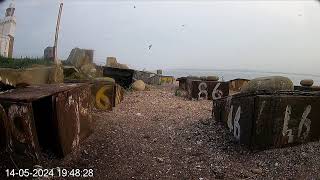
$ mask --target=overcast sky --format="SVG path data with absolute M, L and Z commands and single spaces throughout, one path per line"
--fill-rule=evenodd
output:
M 59 57 L 66 59 L 73 47 L 95 49 L 95 63 L 104 64 L 107 56 L 115 56 L 122 63 L 127 64 L 131 67 L 140 69 L 145 68 L 150 69 L 167 68 L 245 69 L 288 72 L 320 74 L 320 3 L 312 0 L 291 1 L 287 0 L 281 1 L 262 1 L 258 0 L 244 1 L 227 0 L 221 1 L 201 1 L 197 0 L 191 1 L 144 1 L 68 0 L 64 0 L 64 6 L 61 24 L 59 47 Z M 59 4 L 59 0 L 16 0 L 16 9 L 17 25 L 14 52 L 14 56 L 42 56 L 44 48 L 53 44 L 56 20 Z M 4 11 L 10 1 L 0 4 L 1 16 L 4 16 Z M 152 44 L 151 50 L 147 47 Z

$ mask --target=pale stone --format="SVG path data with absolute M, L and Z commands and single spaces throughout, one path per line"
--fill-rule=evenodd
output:
M 249 92 L 264 91 L 273 92 L 282 90 L 285 91 L 292 91 L 294 90 L 294 86 L 292 82 L 289 78 L 280 76 L 270 76 L 268 77 L 262 77 L 251 80 L 249 83 L 242 87 L 241 92 Z
M 218 81 L 219 79 L 219 77 L 217 76 L 207 76 L 207 80 L 210 81 Z
M 145 89 L 145 84 L 142 80 L 138 80 L 136 81 L 132 84 L 132 86 L 133 90 L 138 91 L 144 91 Z
M 310 87 L 313 85 L 314 81 L 311 79 L 305 79 L 300 81 L 301 86 L 305 86 Z

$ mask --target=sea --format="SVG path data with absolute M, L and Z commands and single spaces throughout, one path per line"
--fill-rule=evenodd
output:
M 174 76 L 175 78 L 187 76 L 193 75 L 191 76 L 204 76 L 215 75 L 219 76 L 221 81 L 227 81 L 238 78 L 251 79 L 258 78 L 256 77 L 275 76 L 282 76 L 290 78 L 294 84 L 295 85 L 300 85 L 300 81 L 304 79 L 310 79 L 314 80 L 314 85 L 319 86 L 320 86 L 320 75 L 306 74 L 287 73 L 279 72 L 265 72 L 261 71 L 245 70 L 221 70 L 217 69 L 213 70 L 205 69 L 206 70 L 192 69 L 166 69 L 168 70 L 163 70 L 163 75 Z

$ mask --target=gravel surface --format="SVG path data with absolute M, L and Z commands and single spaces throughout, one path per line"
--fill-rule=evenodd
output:
M 224 179 L 312 179 L 319 177 L 320 157 L 319 142 L 315 142 L 293 147 L 253 152 L 233 142 L 232 138 L 224 126 L 211 120 L 212 101 L 190 101 L 183 98 L 174 96 L 174 87 L 161 87 L 142 92 L 131 92 L 126 95 L 124 101 L 111 112 L 95 111 L 96 127 L 95 132 L 83 143 L 79 149 L 61 161 L 53 160 L 43 162 L 43 167 L 88 168 L 94 168 L 95 179 Z

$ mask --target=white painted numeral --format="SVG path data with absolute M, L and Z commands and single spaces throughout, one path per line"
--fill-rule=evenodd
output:
M 241 113 L 241 106 L 239 106 L 236 112 L 234 120 L 233 120 L 232 119 L 233 111 L 233 106 L 232 104 L 230 111 L 228 115 L 228 119 L 227 124 L 229 128 L 229 129 L 231 133 L 233 129 L 233 131 L 234 137 L 238 140 L 240 140 L 240 134 L 241 130 L 239 122 Z M 233 121 L 233 123 L 232 125 L 232 121 Z
M 234 137 L 238 140 L 240 140 L 240 125 L 239 123 L 241 111 L 241 107 L 239 106 L 236 113 L 234 121 Z
M 228 115 L 228 119 L 227 124 L 231 133 L 232 129 L 233 130 L 232 118 L 233 110 L 233 105 L 232 105 Z
M 222 97 L 223 96 L 223 92 L 220 90 L 218 90 L 218 89 L 221 84 L 222 83 L 217 83 L 215 87 L 212 92 L 212 99 L 214 100 Z
M 302 118 L 299 125 L 298 134 L 299 139 L 301 136 L 303 126 L 305 126 L 306 130 L 302 135 L 303 136 L 302 139 L 306 139 L 310 131 L 311 120 L 308 118 L 307 117 L 311 111 L 311 105 L 308 105 L 305 110 L 302 116 Z
M 304 140 L 308 137 L 309 131 L 310 133 L 311 120 L 308 118 L 307 117 L 311 111 L 311 105 L 308 105 L 302 115 L 301 121 L 300 121 L 298 129 L 298 138 L 302 138 Z M 289 122 L 291 118 L 292 117 L 290 117 L 292 109 L 290 105 L 289 104 L 286 108 L 285 114 L 283 127 L 282 134 L 284 136 L 289 136 L 288 143 L 292 143 L 293 141 L 294 136 L 291 129 L 288 128 Z M 304 126 L 306 129 L 304 133 L 302 135 L 302 130 Z
M 207 100 L 208 98 L 208 93 L 206 89 L 207 89 L 207 84 L 205 82 L 201 82 L 198 87 L 199 91 L 198 95 L 198 99 L 203 99 Z M 205 98 L 200 97 L 204 94 L 205 96 Z
M 291 106 L 287 106 L 286 109 L 285 114 L 283 127 L 282 134 L 283 136 L 287 136 L 289 137 L 288 142 L 289 143 L 293 142 L 293 138 L 292 129 L 288 129 L 289 119 L 290 121 L 291 110 Z

